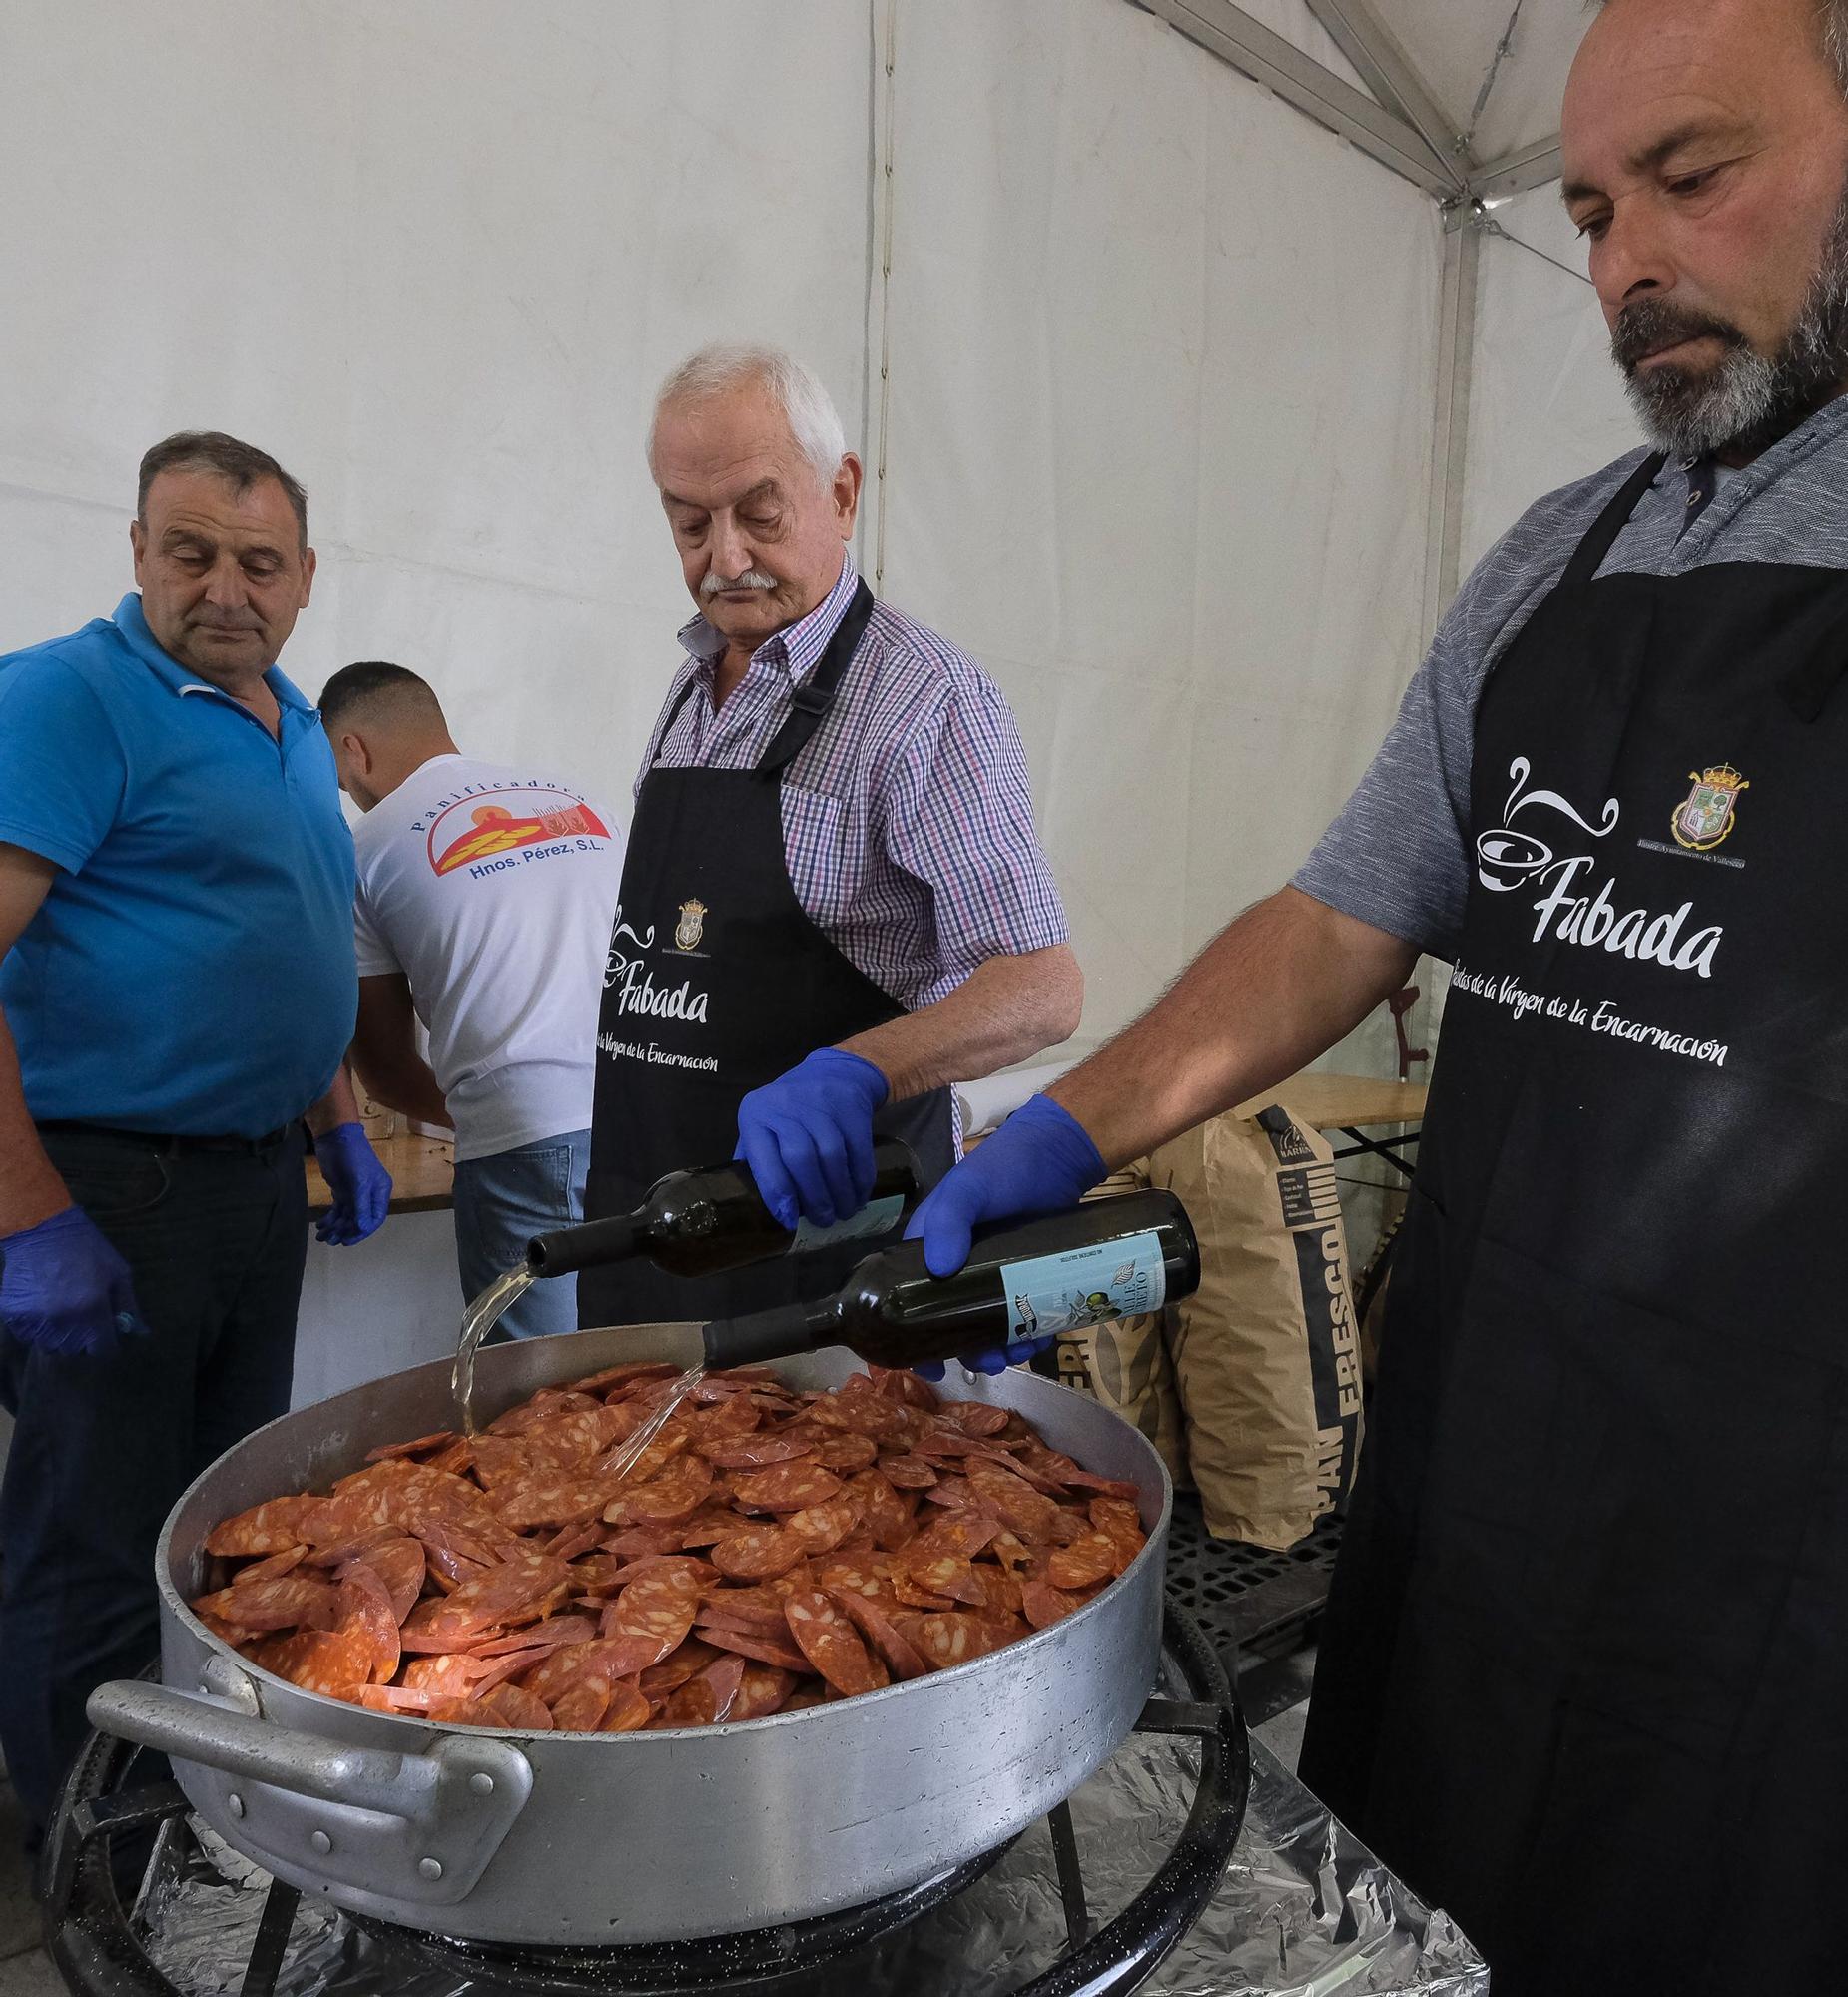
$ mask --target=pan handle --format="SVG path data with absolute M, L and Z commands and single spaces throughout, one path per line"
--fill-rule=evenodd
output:
M 299 1884 L 343 1886 L 371 1898 L 441 1905 L 465 1898 L 490 1861 L 531 1793 L 534 1771 L 513 1743 L 476 1730 L 442 1735 L 425 1753 L 348 1746 L 260 1717 L 254 1697 L 187 1692 L 141 1681 L 111 1681 L 93 1691 L 86 1710 L 96 1728 L 194 1764 L 183 1784 L 195 1806 L 228 1841 Z

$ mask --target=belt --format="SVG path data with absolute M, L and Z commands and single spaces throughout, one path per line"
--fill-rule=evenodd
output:
M 135 1144 L 163 1154 L 216 1153 L 261 1157 L 281 1150 L 296 1126 L 293 1121 L 255 1138 L 233 1135 L 170 1134 L 99 1125 L 79 1120 L 56 1119 L 39 1122 L 36 1126 L 41 1133 L 99 1137 Z

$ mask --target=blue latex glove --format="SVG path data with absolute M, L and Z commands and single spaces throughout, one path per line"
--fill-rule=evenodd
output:
M 0 1238 L 0 1322 L 15 1340 L 58 1354 L 106 1355 L 124 1336 L 148 1334 L 135 1299 L 129 1265 L 81 1208 L 74 1205 L 33 1226 Z
M 1029 1099 L 946 1175 L 918 1208 L 907 1229 L 907 1238 L 923 1238 L 926 1268 L 939 1277 L 956 1273 L 968 1259 L 973 1228 L 979 1224 L 1073 1207 L 1108 1172 L 1089 1134 L 1063 1107 L 1042 1093 Z M 962 1357 L 964 1366 L 993 1375 L 1053 1343 L 1048 1336 Z M 941 1378 L 941 1365 L 917 1367 L 926 1378 Z
M 372 1234 L 386 1218 L 393 1181 L 378 1159 L 357 1121 L 340 1123 L 312 1138 L 315 1157 L 332 1197 L 331 1210 L 316 1223 L 317 1238 L 331 1245 L 352 1245 Z
M 871 1062 L 835 1047 L 821 1048 L 779 1078 L 745 1095 L 739 1110 L 739 1143 L 734 1155 L 748 1162 L 759 1191 L 780 1226 L 794 1230 L 800 1218 L 826 1228 L 857 1213 L 870 1200 L 875 1180 L 873 1118 L 890 1093 L 886 1076 Z

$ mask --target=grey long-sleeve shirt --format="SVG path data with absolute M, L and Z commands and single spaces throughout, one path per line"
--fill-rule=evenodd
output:
M 1444 959 L 1454 959 L 1468 891 L 1472 757 L 1477 703 L 1489 673 L 1562 573 L 1579 541 L 1646 453 L 1639 449 L 1537 502 L 1480 562 L 1457 595 L 1407 692 L 1394 726 L 1354 793 L 1294 879 L 1301 892 Z M 1690 479 L 1671 461 L 1640 500 L 1598 571 L 1677 575 L 1711 563 L 1766 562 L 1848 569 L 1848 396 L 1829 404 L 1750 465 L 1725 477 L 1712 500 L 1686 524 Z

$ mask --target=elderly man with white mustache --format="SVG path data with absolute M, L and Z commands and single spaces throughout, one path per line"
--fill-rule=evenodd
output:
M 647 456 L 699 615 L 678 634 L 685 651 L 642 765 L 601 1013 L 587 1218 L 630 1210 L 663 1171 L 741 1155 L 779 1222 L 825 1229 L 850 1219 L 871 1196 L 875 1135 L 907 1138 L 931 1183 L 950 1167 L 957 1145 L 949 1083 L 986 1074 L 1068 1037 L 1079 1020 L 1082 985 L 1058 895 L 1035 835 L 1025 762 L 1012 715 L 993 684 L 955 646 L 872 595 L 849 553 L 863 476 L 826 389 L 805 366 L 776 349 L 728 344 L 701 350 L 674 371 L 658 395 Z M 691 1282 L 636 1263 L 582 1272 L 579 1315 L 584 1324 L 703 1317 L 775 1303 L 840 1277 L 840 1250 Z

